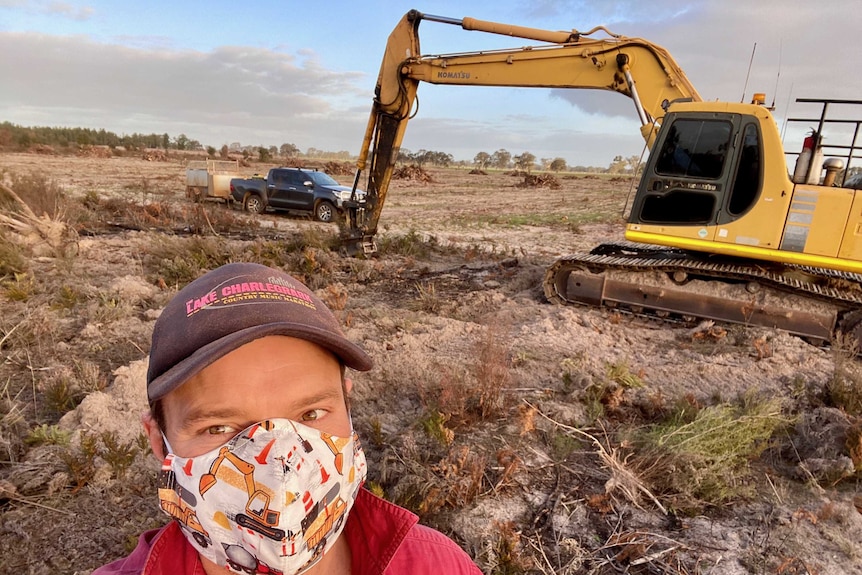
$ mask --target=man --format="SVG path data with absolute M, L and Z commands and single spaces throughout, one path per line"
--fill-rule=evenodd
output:
M 373 365 L 367 353 L 344 337 L 334 316 L 308 288 L 284 272 L 256 264 L 233 263 L 211 271 L 182 289 L 168 304 L 154 326 L 147 382 L 150 411 L 142 420 L 155 456 L 163 461 L 159 487 L 160 507 L 175 520 L 161 529 L 144 533 L 132 555 L 97 570 L 94 575 L 141 573 L 145 575 L 240 573 L 390 575 L 405 573 L 480 574 L 478 568 L 458 546 L 438 532 L 418 524 L 415 514 L 378 498 L 362 487 L 366 474 L 365 459 L 352 427 L 347 400 L 353 382 L 344 376 L 345 366 L 365 372 Z

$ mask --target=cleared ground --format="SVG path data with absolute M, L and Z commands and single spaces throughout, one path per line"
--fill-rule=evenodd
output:
M 152 323 L 175 290 L 200 272 L 228 260 L 249 259 L 282 266 L 305 279 L 332 307 L 377 362 L 374 371 L 355 375 L 354 420 L 369 456 L 370 486 L 460 542 L 486 573 L 861 573 L 862 503 L 859 492 L 860 420 L 853 394 L 859 390 L 858 361 L 772 330 L 737 326 L 675 325 L 588 308 L 568 308 L 546 304 L 540 287 L 544 268 L 557 257 L 622 237 L 622 215 L 632 182 L 625 178 L 558 174 L 559 189 L 522 187 L 524 177 L 502 172 L 479 175 L 456 169 L 430 170 L 434 182 L 394 181 L 380 224 L 380 255 L 366 260 L 344 258 L 331 250 L 338 228 L 301 218 L 268 214 L 257 219 L 221 205 L 194 206 L 185 199 L 183 159 L 151 163 L 136 157 L 88 158 L 2 153 L 0 169 L 7 181 L 32 173 L 48 174 L 76 207 L 64 216 L 78 232 L 72 250 L 40 257 L 21 247 L 24 271 L 3 275 L 0 307 L 0 573 L 82 573 L 130 551 L 140 531 L 164 523 L 155 495 L 156 462 L 139 438 L 138 418 L 145 408 L 144 375 Z M 245 173 L 264 172 L 269 166 L 254 165 Z

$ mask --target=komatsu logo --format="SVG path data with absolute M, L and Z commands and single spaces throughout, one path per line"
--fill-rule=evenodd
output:
M 445 79 L 469 79 L 471 76 L 471 74 L 467 72 L 454 72 L 440 71 L 437 75 L 438 78 Z

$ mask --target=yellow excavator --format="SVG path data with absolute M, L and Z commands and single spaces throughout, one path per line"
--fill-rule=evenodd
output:
M 862 339 L 862 192 L 836 186 L 846 173 L 843 160 L 831 157 L 822 165 L 824 127 L 833 122 L 855 123 L 857 134 L 861 121 L 827 119 L 828 108 L 862 106 L 857 100 L 803 100 L 823 105 L 819 118 L 803 119 L 817 125 L 798 158 L 791 176 L 777 125 L 761 93 L 750 103 L 704 102 L 668 51 L 645 40 L 615 35 L 601 26 L 587 32 L 544 30 L 467 18 L 457 19 L 423 14 L 414 10 L 406 13 L 389 37 L 357 166 L 354 190 L 367 170 L 366 202 L 349 202 L 341 240 L 346 252 L 354 255 L 374 253 L 377 228 L 406 126 L 414 112 L 418 82 L 456 85 L 599 89 L 621 93 L 632 100 L 650 153 L 628 215 L 624 241 L 597 246 L 589 253 L 562 257 L 548 268 L 544 282 L 545 296 L 553 303 L 609 306 L 670 319 L 711 319 L 779 328 L 815 341 L 830 341 L 840 331 Z M 417 28 L 424 20 L 539 42 L 536 46 L 443 55 L 421 55 Z M 841 149 L 848 164 L 860 155 L 855 141 Z
M 245 508 L 246 513 L 237 513 L 235 517 L 236 524 L 255 531 L 273 540 L 280 541 L 293 536 L 278 527 L 280 513 L 269 508 L 273 496 L 272 492 L 264 486 L 258 485 L 254 478 L 254 465 L 240 458 L 231 451 L 229 447 L 225 446 L 220 449 L 218 457 L 212 463 L 209 472 L 201 476 L 199 487 L 201 497 L 218 482 L 219 471 L 223 463 L 227 461 L 240 473 L 248 498 Z M 233 480 L 230 484 L 238 487 L 241 482 Z

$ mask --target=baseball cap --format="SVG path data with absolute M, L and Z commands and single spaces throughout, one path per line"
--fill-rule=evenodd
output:
M 319 345 L 336 355 L 344 365 L 359 371 L 366 371 L 372 368 L 371 358 L 358 346 L 344 337 L 339 322 L 323 302 L 303 284 L 285 272 L 256 263 L 230 263 L 209 272 L 184 287 L 167 305 L 154 325 L 147 379 L 148 398 L 150 405 L 226 354 L 256 339 L 270 335 L 286 335 L 306 340 Z

